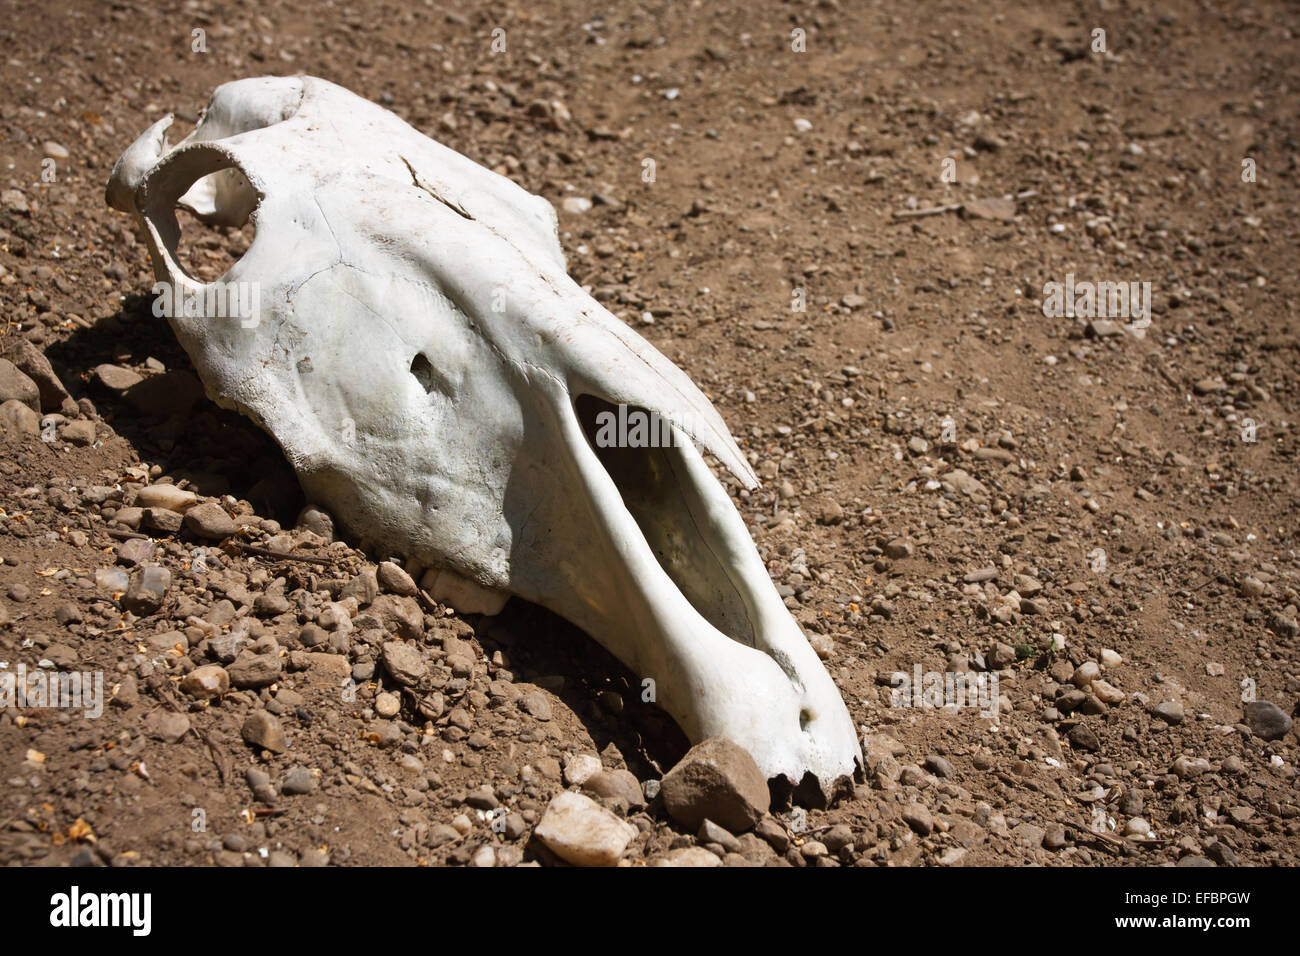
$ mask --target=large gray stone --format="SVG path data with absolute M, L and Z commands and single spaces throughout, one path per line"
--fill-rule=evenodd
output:
M 766 781 L 753 758 L 748 752 L 727 738 L 712 737 L 696 745 L 663 778 L 660 791 L 669 815 L 692 832 L 697 830 L 705 819 L 710 819 L 734 833 L 740 833 L 752 828 L 769 808 L 770 796 Z
M 69 395 L 44 354 L 31 342 L 24 338 L 13 338 L 4 351 L 4 358 L 8 360 L 37 386 L 40 398 L 40 410 L 47 412 L 60 410 L 64 401 Z
M 38 414 L 41 412 L 40 392 L 36 384 L 7 359 L 0 358 L 0 402 L 14 400 L 20 402 Z

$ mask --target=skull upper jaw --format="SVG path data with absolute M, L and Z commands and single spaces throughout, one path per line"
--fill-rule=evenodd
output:
M 857 733 L 838 689 L 780 599 L 734 505 L 693 444 L 673 429 L 674 443 L 659 448 L 600 448 L 593 442 L 592 413 L 609 404 L 581 399 L 557 410 L 567 462 L 589 521 L 582 553 L 566 555 L 558 564 L 569 586 L 557 600 L 553 585 L 532 590 L 526 573 L 515 576 L 515 592 L 546 605 L 593 634 L 640 679 L 653 679 L 657 701 L 695 742 L 717 735 L 728 737 L 749 751 L 778 794 L 794 791 L 801 803 L 824 805 L 861 771 L 862 759 Z

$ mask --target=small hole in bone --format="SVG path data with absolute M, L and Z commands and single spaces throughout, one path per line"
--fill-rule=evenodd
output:
M 417 353 L 413 358 L 410 368 L 411 373 L 419 383 L 426 393 L 431 393 L 436 387 L 436 372 L 430 360 L 422 353 Z
M 255 236 L 255 228 L 251 218 L 239 228 L 204 224 L 179 205 L 176 210 L 180 236 L 175 253 L 177 262 L 188 275 L 200 282 L 211 283 L 225 275 L 247 252 Z

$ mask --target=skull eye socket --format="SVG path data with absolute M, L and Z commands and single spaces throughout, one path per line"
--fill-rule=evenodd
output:
M 256 234 L 254 214 L 262 198 L 230 155 L 201 142 L 172 152 L 150 172 L 142 188 L 146 198 L 140 210 L 150 227 L 155 230 L 166 259 L 192 279 L 209 284 L 227 274 L 251 247 Z M 185 213 L 184 230 L 176 212 Z
M 174 255 L 181 268 L 192 278 L 204 283 L 215 282 L 228 272 L 248 252 L 257 232 L 251 217 L 240 227 L 218 225 L 205 222 L 183 206 L 177 205 L 178 237 Z

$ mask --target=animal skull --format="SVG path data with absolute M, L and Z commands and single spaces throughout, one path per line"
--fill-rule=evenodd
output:
M 778 596 L 738 513 L 693 443 L 710 452 L 748 489 L 759 483 L 718 413 L 684 373 L 585 293 L 567 276 L 553 208 L 545 201 L 416 131 L 393 114 L 319 78 L 245 79 L 219 86 L 195 130 L 173 147 L 165 139 L 171 116 L 154 124 L 118 159 L 106 199 L 142 224 L 159 282 L 177 304 L 167 317 L 215 402 L 249 416 L 278 442 L 311 499 L 327 506 L 366 548 L 405 557 L 434 597 L 462 611 L 496 613 L 510 594 L 547 607 L 584 629 L 643 679 L 693 742 L 723 734 L 748 749 L 768 778 L 786 777 L 799 799 L 824 799 L 862 764 L 854 726 L 833 682 Z M 208 223 L 238 226 L 252 217 L 257 233 L 249 250 L 217 283 L 199 283 L 178 265 L 177 205 Z M 670 447 L 606 446 L 599 428 L 655 412 Z M 233 317 L 221 309 L 222 289 L 256 290 L 253 308 Z

